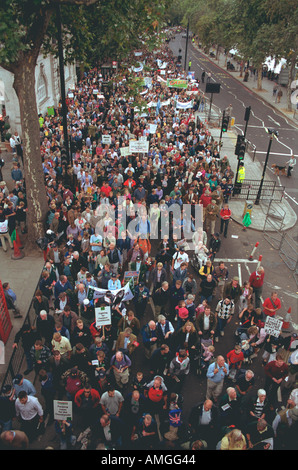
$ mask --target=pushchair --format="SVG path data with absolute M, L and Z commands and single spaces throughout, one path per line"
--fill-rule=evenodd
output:
M 206 372 L 213 358 L 213 353 L 210 351 L 208 355 L 204 356 L 205 351 L 211 346 L 214 348 L 214 341 L 212 336 L 208 338 L 202 338 L 200 337 L 198 342 L 196 346 L 196 352 L 194 358 L 196 375 L 200 376 L 205 372 Z
M 199 272 L 199 271 L 203 265 L 205 265 L 207 260 L 209 259 L 207 255 L 203 256 L 201 252 L 198 253 L 194 252 L 193 257 L 190 262 L 195 271 Z

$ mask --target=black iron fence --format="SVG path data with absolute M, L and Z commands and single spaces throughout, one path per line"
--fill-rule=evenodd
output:
M 241 199 L 250 200 L 254 201 L 257 197 L 260 184 L 261 180 L 245 180 L 242 184 L 237 187 L 232 196 L 234 198 Z M 264 181 L 263 183 L 261 195 L 259 200 L 268 201 L 281 202 L 284 196 L 285 188 L 286 187 L 278 185 L 275 181 Z
M 5 385 L 11 385 L 14 378 L 21 370 L 25 359 L 25 355 L 24 350 L 22 344 L 20 340 L 16 348 L 14 348 L 9 361 L 6 372 L 2 381 L 0 389 L 1 394 Z M 33 295 L 30 305 L 28 309 L 24 320 L 24 324 L 32 326 L 35 325 L 36 320 L 36 316 L 35 311 L 33 307 L 34 296 Z M 39 284 L 39 280 L 36 287 L 35 293 L 37 289 Z

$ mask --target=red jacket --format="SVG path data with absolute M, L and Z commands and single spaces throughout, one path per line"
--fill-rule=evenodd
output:
M 220 213 L 220 217 L 225 220 L 226 220 L 230 219 L 231 215 L 231 210 L 229 209 L 221 209 Z
M 258 288 L 262 286 L 264 281 L 264 272 L 261 274 L 257 273 L 257 271 L 256 271 L 252 273 L 249 278 L 249 282 L 252 287 Z
M 97 390 L 92 388 L 91 389 L 91 397 L 93 405 L 93 408 L 97 407 L 99 404 L 100 400 L 100 396 Z M 75 396 L 75 403 L 80 409 L 80 407 L 82 404 L 82 397 L 84 393 L 84 389 L 82 389 L 78 391 Z
M 200 196 L 200 201 L 202 204 L 205 209 L 211 202 L 212 200 L 211 194 L 210 196 L 208 196 L 204 194 L 202 194 L 201 198 Z
M 264 302 L 263 304 L 264 314 L 270 316 L 274 316 L 276 312 L 272 312 L 267 309 L 273 309 L 275 308 L 280 309 L 281 307 L 281 303 L 279 299 L 278 298 L 274 301 L 275 305 L 275 307 L 273 304 L 271 300 L 271 297 L 268 297 Z

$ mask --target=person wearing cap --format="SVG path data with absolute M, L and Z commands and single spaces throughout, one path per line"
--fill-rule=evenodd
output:
M 142 259 L 140 255 L 137 255 L 136 260 L 130 263 L 130 267 L 131 271 L 134 271 L 139 273 L 139 275 L 138 280 L 141 282 L 145 282 L 147 274 L 148 268 L 147 264 L 145 262 L 145 256 L 143 260 Z
M 108 290 L 112 291 L 117 290 L 121 288 L 121 282 L 117 276 L 116 273 L 112 273 L 111 277 L 108 282 Z
M 133 200 L 134 202 L 138 202 L 146 199 L 147 192 L 144 187 L 142 182 L 139 182 L 139 183 L 136 189 L 134 190 L 133 195 Z
M 26 391 L 27 395 L 34 396 L 36 395 L 36 390 L 33 384 L 29 380 L 24 378 L 22 374 L 17 374 L 14 378 L 12 382 L 14 394 L 15 397 L 18 397 L 19 393 L 23 390 Z

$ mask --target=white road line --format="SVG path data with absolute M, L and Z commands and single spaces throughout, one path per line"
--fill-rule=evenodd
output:
M 270 152 L 270 155 L 274 155 L 283 156 L 289 157 L 293 154 L 286 154 L 278 152 Z M 262 151 L 256 150 L 256 153 L 263 154 L 267 154 L 267 152 L 266 151 Z
M 241 269 L 241 265 L 242 264 L 238 263 L 238 271 L 239 283 L 241 287 L 242 285 L 242 276 Z
M 258 260 L 239 259 L 220 258 L 216 258 L 217 263 L 218 262 L 235 263 L 258 263 Z
M 268 119 L 272 120 L 276 125 L 281 126 L 279 122 L 275 121 L 271 116 L 268 116 Z

